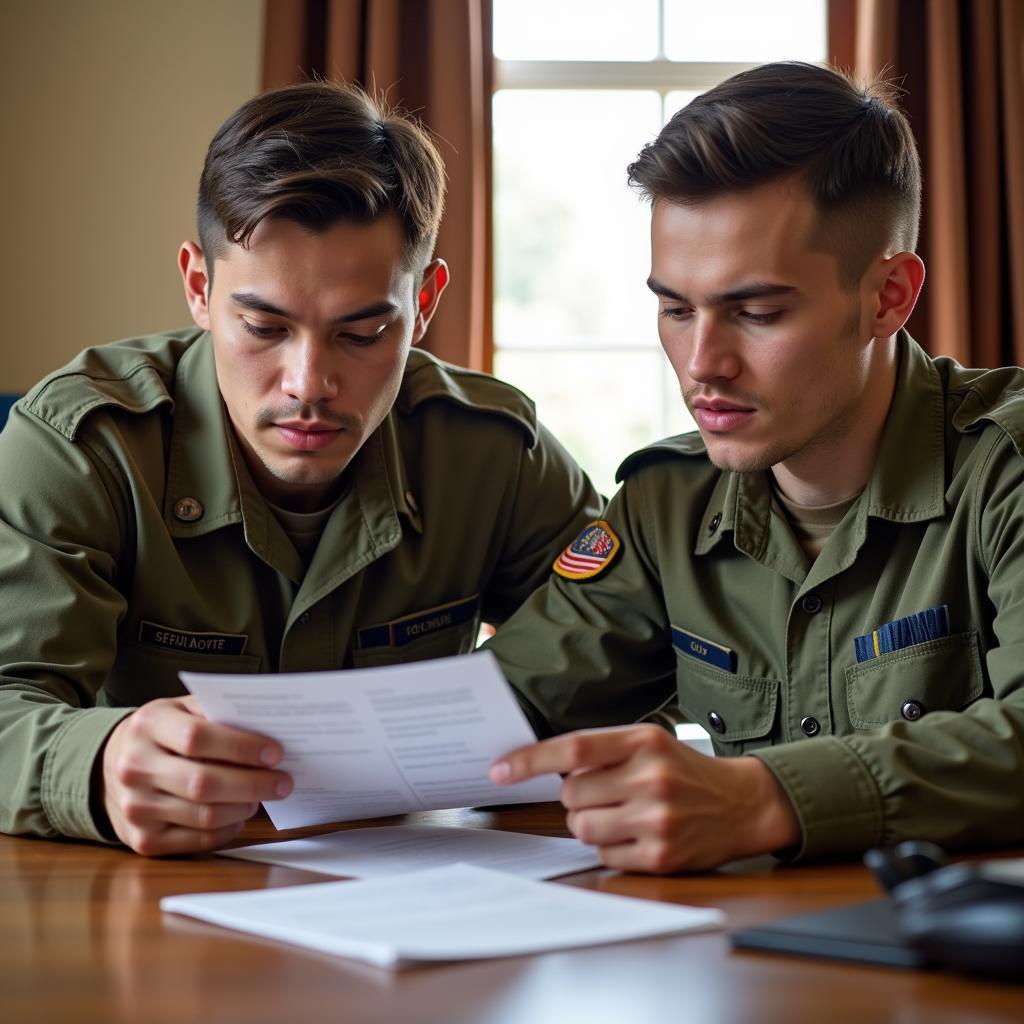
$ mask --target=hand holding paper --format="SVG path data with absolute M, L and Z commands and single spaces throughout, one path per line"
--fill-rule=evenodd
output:
M 277 768 L 292 775 L 295 790 L 285 799 L 267 804 L 274 825 L 285 828 L 443 808 L 558 800 L 560 781 L 557 775 L 545 775 L 517 785 L 497 787 L 487 778 L 487 768 L 497 758 L 536 739 L 492 655 L 482 653 L 385 668 L 263 676 L 181 673 L 181 677 L 211 720 L 275 738 L 285 750 Z
M 102 754 L 102 803 L 116 836 L 136 852 L 148 856 L 183 853 L 213 849 L 232 839 L 258 808 L 260 800 L 283 796 L 292 790 L 288 774 L 273 770 L 282 753 L 276 741 L 206 720 L 195 697 L 153 699 L 120 722 L 110 734 Z

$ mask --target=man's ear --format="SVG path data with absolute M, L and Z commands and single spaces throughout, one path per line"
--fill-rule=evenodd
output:
M 923 285 L 925 274 L 924 264 L 916 254 L 904 251 L 883 259 L 870 271 L 874 313 L 871 324 L 872 335 L 876 338 L 889 338 L 904 326 L 914 309 Z
M 423 337 L 442 295 L 450 280 L 448 267 L 444 259 L 434 259 L 425 269 L 422 281 L 417 291 L 416 300 L 416 320 L 412 340 L 413 345 L 417 344 Z
M 194 242 L 186 241 L 181 244 L 178 256 L 178 263 L 190 312 L 195 323 L 205 330 L 210 330 L 210 317 L 208 303 L 208 291 L 209 279 L 207 274 L 206 263 L 202 250 Z

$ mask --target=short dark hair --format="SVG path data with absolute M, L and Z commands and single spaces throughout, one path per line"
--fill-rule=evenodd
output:
M 628 169 L 629 183 L 648 199 L 691 205 L 730 192 L 749 189 L 788 177 L 796 178 L 810 195 L 820 214 L 820 246 L 837 254 L 843 283 L 854 284 L 874 258 L 890 245 L 911 251 L 916 247 L 920 212 L 920 161 L 910 125 L 897 104 L 897 89 L 883 80 L 861 87 L 835 69 L 799 62 L 778 62 L 761 66 L 733 76 L 697 98 L 674 115 L 653 143 L 646 145 Z
M 224 254 L 227 242 L 246 246 L 259 223 L 272 216 L 294 221 L 313 232 L 324 231 L 339 221 L 368 222 L 392 210 L 402 221 L 406 238 L 405 262 L 408 269 L 421 270 L 431 258 L 444 205 L 445 177 L 442 160 L 427 131 L 409 116 L 396 112 L 357 88 L 324 81 L 313 81 L 267 92 L 245 103 L 221 125 L 208 148 L 198 190 L 198 230 L 211 281 L 214 259 Z

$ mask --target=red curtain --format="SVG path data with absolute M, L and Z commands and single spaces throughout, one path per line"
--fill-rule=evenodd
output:
M 422 345 L 444 360 L 487 371 L 492 365 L 491 194 L 490 100 L 492 89 L 490 0 L 266 0 L 263 88 L 268 89 L 317 77 L 356 83 L 372 91 L 385 93 L 389 102 L 415 114 L 433 131 L 449 174 L 447 203 L 436 250 L 451 266 L 451 283 Z
M 908 328 L 931 353 L 953 356 L 965 364 L 983 366 L 1024 364 L 1024 5 L 1018 0 L 830 0 L 830 59 L 866 80 L 881 73 L 900 82 L 907 93 L 904 103 L 920 146 L 924 180 L 924 200 L 920 249 L 928 270 L 924 293 Z

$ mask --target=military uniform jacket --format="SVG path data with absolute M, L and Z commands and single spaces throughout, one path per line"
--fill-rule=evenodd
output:
M 448 366 L 413 349 L 395 407 L 346 469 L 347 489 L 328 521 L 308 570 L 245 471 L 236 472 L 208 335 L 190 330 L 92 348 L 38 385 L 14 409 L 0 440 L 0 822 L 4 832 L 101 838 L 89 809 L 90 771 L 107 735 L 128 709 L 154 698 L 183 694 L 179 670 L 238 672 L 300 671 L 378 665 L 466 652 L 474 648 L 480 620 L 500 623 L 546 578 L 553 556 L 600 509 L 593 488 L 561 447 L 538 423 L 530 400 L 493 378 Z
M 794 803 L 802 827 L 804 855 L 850 852 L 918 836 L 954 847 L 1020 844 L 1024 838 L 1024 370 L 968 370 L 948 359 L 933 360 L 902 333 L 897 385 L 872 477 L 812 564 L 771 502 L 768 474 L 721 472 L 707 459 L 699 433 L 667 440 L 631 456 L 619 470 L 624 483 L 604 516 L 621 546 L 598 576 L 577 581 L 554 576 L 490 643 L 538 727 L 559 731 L 632 721 L 675 699 L 686 717 L 709 728 L 719 755 L 755 753 L 771 768 Z

